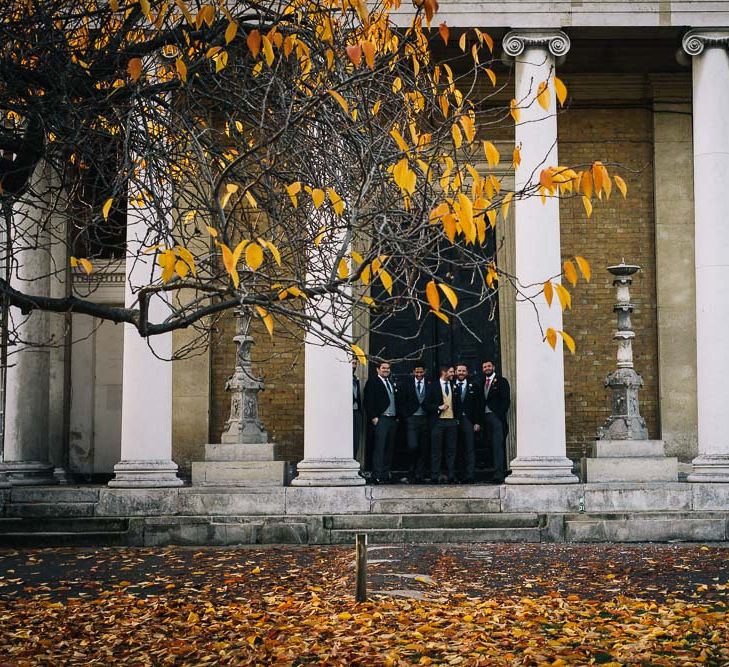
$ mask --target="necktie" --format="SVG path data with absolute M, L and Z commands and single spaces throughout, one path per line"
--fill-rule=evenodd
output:
M 422 381 L 418 380 L 417 383 L 417 392 L 419 396 L 422 396 Z
M 464 382 L 459 382 L 459 388 L 461 399 L 465 398 L 464 397 Z
M 449 383 L 445 382 L 447 383 L 444 383 L 444 392 L 447 397 L 449 394 Z
M 385 381 L 388 393 L 392 394 L 393 393 L 393 389 L 388 378 Z

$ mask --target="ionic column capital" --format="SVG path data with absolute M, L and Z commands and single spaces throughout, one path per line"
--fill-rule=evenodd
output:
M 682 38 L 682 48 L 684 52 L 690 56 L 698 56 L 704 51 L 706 47 L 717 47 L 729 48 L 729 28 L 701 28 L 689 30 Z
M 540 47 L 547 51 L 553 56 L 558 58 L 566 56 L 570 48 L 571 42 L 567 34 L 558 29 L 515 29 L 508 32 L 502 40 L 502 48 L 507 56 L 514 58 L 522 54 L 526 48 Z

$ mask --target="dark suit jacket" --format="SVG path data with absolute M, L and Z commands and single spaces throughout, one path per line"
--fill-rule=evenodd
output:
M 364 405 L 368 419 L 378 418 L 387 410 L 389 403 L 389 396 L 387 391 L 381 378 L 375 374 L 369 377 L 365 385 L 364 392 Z M 400 386 L 390 378 L 390 382 L 393 388 L 395 399 L 396 414 L 398 412 L 400 399 Z
M 444 398 L 441 386 L 440 379 L 434 381 L 429 385 L 424 405 L 426 411 L 434 418 L 438 418 L 440 411 L 438 407 L 444 403 Z M 456 407 L 454 395 L 454 400 L 453 404 L 454 410 L 454 416 Z M 451 383 L 451 392 L 453 392 L 453 386 Z
M 405 381 L 400 384 L 400 393 L 401 397 L 400 404 L 400 409 L 401 415 L 405 418 L 409 418 L 417 411 L 420 406 L 416 390 L 416 383 L 415 378 L 411 376 Z M 428 412 L 426 405 L 429 388 L 431 383 L 423 379 L 424 387 L 423 409 Z
M 476 382 L 466 379 L 465 399 L 461 399 L 460 393 L 457 380 L 454 384 L 454 411 L 459 419 L 464 412 L 467 418 L 474 424 L 481 424 L 483 420 L 484 407 L 483 406 L 483 387 Z
M 499 375 L 495 375 L 494 379 L 491 384 L 485 405 L 505 423 L 510 405 L 510 386 L 507 379 Z M 481 394 L 484 395 L 485 385 L 485 379 L 481 386 Z

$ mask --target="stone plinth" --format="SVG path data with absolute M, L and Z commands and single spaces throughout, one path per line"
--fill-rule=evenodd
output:
M 598 440 L 593 445 L 592 458 L 587 459 L 586 482 L 676 482 L 678 478 L 678 461 L 676 457 L 666 457 L 664 441 L 659 440 Z
M 239 487 L 284 486 L 288 480 L 288 462 L 277 460 L 280 447 L 273 443 L 229 444 L 225 442 L 205 445 L 205 462 L 192 462 L 192 484 L 198 486 L 222 486 Z

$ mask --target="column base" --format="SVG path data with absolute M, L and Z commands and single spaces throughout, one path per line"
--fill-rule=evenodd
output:
M 359 475 L 360 468 L 358 462 L 351 458 L 318 458 L 316 459 L 305 459 L 297 465 L 298 475 L 291 482 L 291 486 L 359 486 L 365 484 L 365 479 Z
M 48 462 L 34 461 L 11 461 L 0 464 L 0 475 L 4 473 L 11 486 L 42 486 L 59 484 L 53 473 L 55 467 Z
M 510 463 L 512 472 L 504 481 L 508 484 L 571 484 L 578 483 L 578 478 L 572 472 L 572 461 L 565 457 L 518 457 Z
M 687 481 L 692 482 L 710 482 L 729 483 L 729 455 L 718 455 L 714 456 L 709 455 L 705 456 L 700 456 L 692 460 L 693 472 L 687 476 Z
M 108 482 L 108 487 L 119 488 L 144 488 L 175 487 L 183 485 L 183 481 L 177 477 L 178 466 L 172 460 L 136 460 L 132 461 L 121 461 L 114 466 L 115 478 Z

